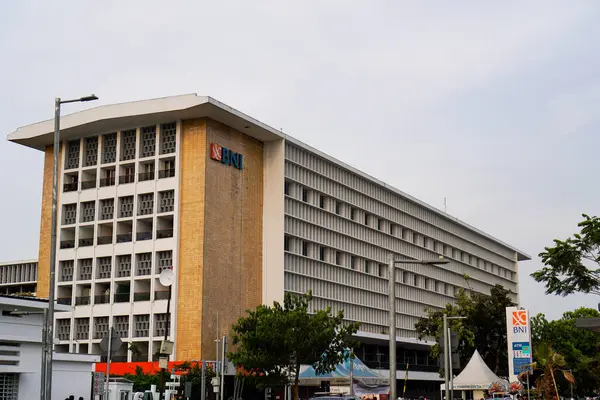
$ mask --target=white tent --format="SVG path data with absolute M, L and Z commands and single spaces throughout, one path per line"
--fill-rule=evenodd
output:
M 473 393 L 473 398 L 483 398 L 483 390 L 487 390 L 492 383 L 502 381 L 486 364 L 476 349 L 473 355 L 468 363 L 459 375 L 453 379 L 453 387 L 455 391 L 468 391 L 481 392 L 479 393 Z M 444 384 L 441 385 L 441 390 L 444 391 Z M 504 383 L 508 385 L 508 381 Z

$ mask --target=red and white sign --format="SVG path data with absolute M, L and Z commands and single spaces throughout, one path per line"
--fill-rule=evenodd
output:
M 528 312 L 525 310 L 520 310 L 518 311 L 513 311 L 512 314 L 512 325 L 515 326 L 527 326 L 528 322 Z
M 222 161 L 222 146 L 219 145 L 214 143 L 211 143 L 210 148 L 210 158 L 218 161 Z

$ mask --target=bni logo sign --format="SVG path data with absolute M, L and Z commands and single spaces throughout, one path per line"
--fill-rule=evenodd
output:
M 217 144 L 211 142 L 210 149 L 210 157 L 214 160 L 226 165 L 230 165 L 240 170 L 244 169 L 243 168 L 243 158 L 242 154 L 236 153 L 231 150 Z
M 527 319 L 528 314 L 526 310 L 512 311 L 512 317 L 513 333 L 517 334 L 518 333 L 527 333 L 528 317 Z

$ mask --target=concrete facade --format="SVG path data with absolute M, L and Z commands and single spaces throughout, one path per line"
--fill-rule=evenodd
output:
M 246 115 L 211 98 L 189 95 L 104 106 L 62 117 L 59 222 L 57 293 L 60 301 L 74 305 L 74 310 L 56 318 L 60 350 L 94 354 L 111 323 L 126 341 L 142 348 L 141 359 L 125 349 L 117 356 L 129 361 L 151 360 L 166 329 L 175 342 L 175 359 L 184 360 L 214 357 L 215 334 L 228 334 L 232 323 L 249 308 L 282 300 L 285 292 L 302 293 L 313 290 L 315 308 L 344 309 L 346 319 L 361 322 L 361 337 L 374 339 L 387 334 L 387 255 L 408 259 L 448 258 L 451 263 L 441 266 L 397 265 L 396 335 L 398 342 L 418 346 L 414 324 L 427 307 L 439 308 L 454 300 L 457 290 L 468 287 L 486 294 L 494 284 L 502 284 L 518 302 L 517 263 L 530 257 L 511 246 Z M 51 120 L 17 129 L 8 140 L 48 152 L 52 129 Z M 158 283 L 158 274 L 170 262 L 176 273 L 170 323 L 166 319 L 166 289 Z M 211 144 L 217 144 L 243 156 L 243 166 L 212 160 Z M 47 227 L 42 223 L 40 238 L 40 257 L 48 258 Z M 47 185 L 52 176 L 44 172 L 43 218 L 47 210 Z M 47 276 L 40 259 L 40 288 L 48 287 Z M 467 285 L 464 274 L 471 278 Z

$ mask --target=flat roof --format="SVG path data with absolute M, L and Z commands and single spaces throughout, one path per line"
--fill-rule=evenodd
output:
M 0 295 L 0 306 L 8 306 L 16 309 L 33 310 L 40 310 L 47 309 L 49 303 L 48 299 L 33 297 L 20 296 L 4 295 Z M 59 304 L 55 304 L 55 312 L 64 311 L 69 311 L 73 308 L 71 306 Z
M 207 117 L 227 125 L 245 134 L 263 142 L 284 139 L 333 163 L 348 171 L 387 189 L 451 221 L 472 231 L 485 238 L 495 242 L 516 253 L 518 261 L 530 260 L 532 256 L 440 210 L 322 152 L 282 132 L 208 96 L 199 96 L 195 94 L 173 96 L 100 106 L 61 116 L 61 139 L 65 140 L 117 131 L 139 125 L 165 122 L 171 120 L 181 120 Z M 47 120 L 21 127 L 8 135 L 7 140 L 42 151 L 53 142 L 54 120 Z
M 5 261 L 0 261 L 0 266 L 15 265 L 25 264 L 38 263 L 38 259 L 27 259 L 29 260 L 25 260 Z

